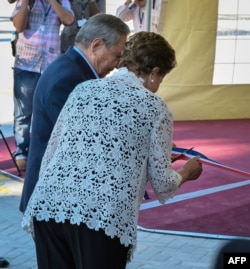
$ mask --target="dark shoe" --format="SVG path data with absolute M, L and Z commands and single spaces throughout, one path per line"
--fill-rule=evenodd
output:
M 27 159 L 18 159 L 17 158 L 16 163 L 20 171 L 26 171 L 27 163 Z
M 9 262 L 5 259 L 1 257 L 0 258 L 0 268 L 5 268 L 9 266 Z

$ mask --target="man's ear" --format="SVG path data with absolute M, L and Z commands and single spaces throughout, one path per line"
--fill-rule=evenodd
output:
M 92 42 L 90 46 L 91 52 L 95 52 L 97 50 L 101 47 L 105 46 L 105 41 L 104 43 L 103 39 L 99 38 L 95 38 Z

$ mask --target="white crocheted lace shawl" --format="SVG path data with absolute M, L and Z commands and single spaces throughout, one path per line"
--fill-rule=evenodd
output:
M 164 203 L 166 199 L 173 196 L 179 185 L 181 178 L 172 168 L 170 156 L 172 143 L 172 117 L 164 101 L 143 86 L 143 82 L 125 68 L 121 68 L 108 77 L 102 79 L 90 80 L 78 85 L 71 94 L 62 110 L 54 129 L 42 162 L 39 179 L 24 215 L 22 225 L 25 230 L 32 232 L 32 218 L 35 217 L 39 221 L 53 219 L 57 222 L 63 222 L 68 219 L 71 224 L 85 223 L 90 229 L 98 230 L 103 229 L 110 238 L 118 237 L 123 245 L 135 247 L 136 243 L 136 234 L 139 208 L 144 194 L 146 184 L 148 179 L 160 202 Z

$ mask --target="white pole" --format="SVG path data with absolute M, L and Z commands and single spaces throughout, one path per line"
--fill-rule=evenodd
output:
M 147 0 L 146 8 L 146 12 L 147 24 L 146 23 L 147 29 L 146 27 L 147 31 L 151 31 L 151 21 L 152 5 L 152 0 Z

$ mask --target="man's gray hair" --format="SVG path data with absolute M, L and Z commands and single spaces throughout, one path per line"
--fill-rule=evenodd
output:
M 128 35 L 130 32 L 128 25 L 119 18 L 113 15 L 100 13 L 89 18 L 80 29 L 77 34 L 75 40 L 76 43 L 80 43 L 86 48 L 88 48 L 94 39 L 98 38 L 103 39 L 107 47 L 117 44 L 119 40 L 121 35 Z

